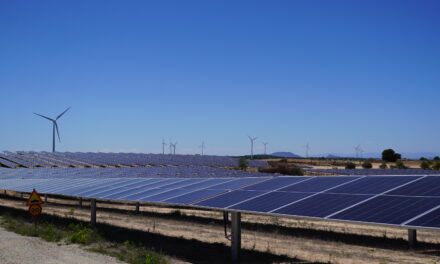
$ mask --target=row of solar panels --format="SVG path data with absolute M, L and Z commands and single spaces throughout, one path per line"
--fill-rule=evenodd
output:
M 411 169 L 313 169 L 307 168 L 304 170 L 317 173 L 327 174 L 346 175 L 361 175 L 359 176 L 368 175 L 439 175 L 440 171 L 436 170 Z
M 0 180 L 0 189 L 28 192 L 35 188 L 39 192 L 91 198 L 160 203 L 172 205 L 181 205 L 215 209 L 285 216 L 289 216 L 392 225 L 408 227 L 440 228 L 440 176 L 364 176 L 354 177 L 340 176 L 338 177 L 294 177 L 238 178 L 148 179 L 131 178 L 95 179 L 54 179 Z
M 62 153 L 36 152 L 18 152 L 16 153 L 5 151 L 5 154 L 0 154 L 0 165 L 11 168 L 22 167 L 32 168 L 37 167 L 94 167 L 117 166 L 145 166 L 149 165 L 153 166 L 166 165 L 182 166 L 183 165 L 221 167 L 236 167 L 238 164 L 238 158 L 220 156 L 180 155 L 141 154 L 125 153 L 72 153 L 68 152 Z M 267 162 L 250 160 L 249 167 L 260 167 L 267 166 Z
M 195 167 L 179 166 L 175 167 L 166 166 L 162 167 L 130 167 L 114 168 L 110 167 L 106 168 L 90 168 L 86 169 L 80 168 L 72 168 L 68 169 L 64 168 L 47 168 L 25 169 L 21 168 L 12 170 L 10 169 L 0 168 L 0 179 L 19 178 L 96 178 L 124 178 L 128 177 L 151 178 L 171 178 L 175 177 L 182 178 L 192 178 L 196 177 L 211 178 L 244 177 L 269 177 L 274 175 L 272 174 L 254 172 L 247 172 L 239 170 L 235 170 L 207 167 Z

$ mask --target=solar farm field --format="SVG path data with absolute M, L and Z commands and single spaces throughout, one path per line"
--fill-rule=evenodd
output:
M 253 254 L 260 251 L 270 260 L 346 263 L 351 259 L 363 259 L 367 263 L 377 262 L 420 263 L 440 260 L 431 255 L 425 255 L 422 250 L 439 247 L 435 230 L 440 227 L 440 177 L 417 170 L 315 170 L 308 168 L 316 173 L 335 174 L 340 176 L 285 176 L 269 173 L 249 172 L 233 169 L 236 159 L 225 157 L 133 154 L 7 152 L 3 154 L 3 159 L 18 165 L 0 167 L 0 188 L 3 192 L 4 205 L 22 209 L 20 199 L 26 198 L 34 188 L 50 202 L 44 208 L 52 214 L 67 217 L 66 210 L 76 210 L 75 218 L 97 225 L 105 223 L 124 228 L 131 228 L 138 231 L 199 241 L 206 247 L 212 243 L 231 244 L 232 258 L 237 260 L 241 248 L 243 256 L 254 263 L 259 263 Z M 408 245 L 414 249 L 417 240 L 420 252 L 407 251 Z M 365 249 L 374 249 L 377 253 L 370 256 L 365 255 Z M 265 166 L 266 162 L 253 162 L 254 166 Z M 344 251 L 339 249 L 338 243 L 344 243 Z M 418 239 L 407 234 L 415 234 L 417 229 Z M 327 249 L 318 251 L 317 246 Z M 163 245 L 164 250 L 172 250 Z

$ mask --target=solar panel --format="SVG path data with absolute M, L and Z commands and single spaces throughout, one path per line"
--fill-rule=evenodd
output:
M 430 176 L 432 177 L 425 177 L 415 182 L 410 185 L 403 186 L 387 194 L 391 195 L 395 195 L 414 196 L 440 196 L 440 177 Z
M 347 207 L 355 204 L 372 196 L 369 195 L 360 195 L 338 194 L 331 194 L 321 193 L 304 199 L 271 211 L 269 212 L 276 214 L 299 216 L 315 217 L 319 217 L 321 218 L 331 214 Z
M 439 205 L 440 203 L 440 198 L 416 197 L 390 196 L 383 195 L 385 196 L 379 196 L 356 206 L 339 213 L 330 218 L 334 219 L 355 221 L 377 223 L 394 224 L 398 225 L 418 215 Z
M 356 181 L 345 184 L 337 188 L 335 188 L 327 192 L 335 193 L 358 194 L 379 194 L 386 191 L 419 178 L 419 176 L 397 176 L 393 177 L 383 176 L 373 176 L 369 177 L 362 178 Z
M 14 170 L 8 169 L 0 170 L 0 175 L 5 175 L 4 170 L 16 171 L 8 174 L 13 178 L 0 180 L 0 189 L 29 192 L 35 187 L 39 192 L 94 198 L 100 198 L 133 201 L 158 202 L 169 204 L 177 204 L 223 210 L 231 210 L 276 215 L 317 218 L 412 227 L 440 228 L 440 176 L 360 176 L 290 177 L 216 178 L 148 178 L 137 168 L 127 168 L 116 172 L 105 169 L 70 169 L 74 172 L 63 173 L 68 169 L 51 169 L 59 173 L 47 178 L 37 178 L 45 175 L 45 170 L 36 169 L 25 172 L 19 169 Z M 90 178 L 73 178 L 79 170 L 88 170 Z M 141 178 L 134 177 L 138 172 Z

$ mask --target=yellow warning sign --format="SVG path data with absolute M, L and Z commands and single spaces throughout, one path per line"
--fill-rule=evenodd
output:
M 44 202 L 41 198 L 39 194 L 37 193 L 35 189 L 34 188 L 31 194 L 26 202 L 26 205 L 30 206 L 31 205 L 39 205 L 44 204 Z

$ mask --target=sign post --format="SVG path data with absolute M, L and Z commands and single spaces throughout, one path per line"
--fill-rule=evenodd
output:
M 30 207 L 29 208 L 28 211 L 31 216 L 37 216 L 41 214 L 42 210 L 42 209 L 41 205 L 45 203 L 44 202 L 41 198 L 39 194 L 37 193 L 35 189 L 34 188 L 31 194 L 26 202 L 26 205 Z

